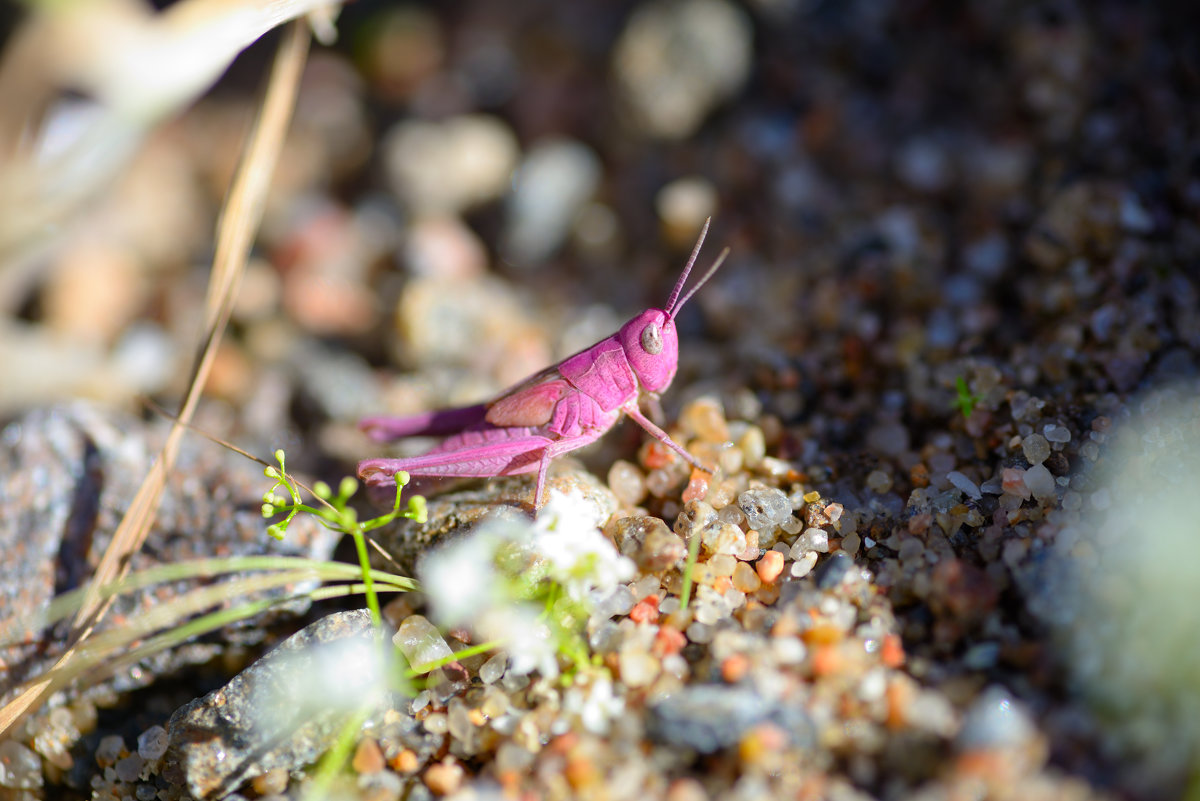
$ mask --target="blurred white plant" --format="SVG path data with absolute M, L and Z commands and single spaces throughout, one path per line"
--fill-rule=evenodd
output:
M 624 712 L 625 706 L 624 699 L 615 694 L 612 680 L 606 673 L 594 672 L 566 690 L 564 694 L 563 705 L 566 712 L 577 717 L 585 729 L 595 734 L 604 735 L 609 731 L 611 720 Z
M 536 670 L 546 678 L 558 675 L 558 654 L 570 651 L 568 631 L 583 622 L 570 620 L 556 599 L 563 598 L 585 613 L 619 584 L 633 577 L 634 567 L 597 528 L 594 505 L 578 492 L 567 494 L 554 491 L 536 521 L 510 518 L 493 519 L 480 526 L 474 533 L 427 556 L 420 566 L 419 575 L 435 621 L 444 627 L 467 626 L 483 639 L 501 641 L 510 656 L 510 671 L 522 675 Z
M 572 600 L 591 604 L 623 582 L 631 579 L 635 571 L 633 562 L 620 554 L 609 540 L 590 522 L 595 516 L 590 512 L 593 504 L 577 491 L 569 494 L 553 493 L 532 528 L 529 546 L 536 557 L 545 560 L 548 578 L 562 586 Z
M 1108 723 L 1107 737 L 1138 755 L 1140 782 L 1159 782 L 1149 794 L 1165 798 L 1167 788 L 1190 780 L 1193 798 L 1200 787 L 1194 771 L 1200 751 L 1200 642 L 1195 615 L 1200 599 L 1200 540 L 1196 524 L 1200 513 L 1200 405 L 1195 382 L 1178 387 L 1157 388 L 1128 405 L 1133 414 L 1098 439 L 1106 445 L 1089 476 L 1085 467 L 1077 511 L 1059 510 L 1049 519 L 1060 526 L 1055 542 L 1056 558 L 1044 561 L 1031 594 L 1031 607 L 1058 627 L 1075 687 L 1091 701 L 1099 719 Z

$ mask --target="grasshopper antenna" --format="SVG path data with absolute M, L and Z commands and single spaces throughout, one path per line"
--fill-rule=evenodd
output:
M 697 257 L 708 230 L 712 218 L 708 218 L 704 225 L 697 243 L 681 276 L 672 293 L 667 306 L 667 315 L 669 319 L 673 319 L 677 313 L 698 290 L 704 285 L 721 266 L 731 251 L 728 247 L 723 250 L 713 264 L 696 284 L 680 300 L 678 297 Z
M 705 220 L 705 221 L 696 244 L 681 275 L 676 284 L 668 300 L 667 307 L 668 316 L 670 316 L 676 307 L 675 303 L 684 285 L 697 258 L 707 234 L 711 221 L 711 216 Z

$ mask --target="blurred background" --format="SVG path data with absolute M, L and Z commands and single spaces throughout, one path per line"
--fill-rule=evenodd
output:
M 1184 786 L 1197 738 L 1140 773 L 1096 756 L 1126 748 L 1118 722 L 1110 743 L 1076 715 L 1072 667 L 1046 646 L 1074 619 L 1047 622 L 1057 584 L 1040 596 L 1048 555 L 1080 559 L 1081 514 L 1107 509 L 1088 473 L 1112 424 L 1130 415 L 1140 394 L 1167 383 L 1194 388 L 1200 351 L 1200 13 L 1194 3 L 651 0 L 647 2 L 353 2 L 339 12 L 336 42 L 313 48 L 255 249 L 196 424 L 262 454 L 283 446 L 296 467 L 332 480 L 374 452 L 354 427 L 358 417 L 474 402 L 607 335 L 640 309 L 663 304 L 705 218 L 714 217 L 701 266 L 727 245 L 733 255 L 680 318 L 681 373 L 664 399 L 670 415 L 699 393 L 720 397 L 729 416 L 761 421 L 773 454 L 790 461 L 829 498 L 860 514 L 861 552 L 900 611 L 924 681 L 1003 675 L 1048 726 L 1052 764 L 1134 796 Z M 65 22 L 29 46 L 18 24 L 44 12 L 6 6 L 0 17 L 0 146 L 0 421 L 67 399 L 89 398 L 145 415 L 142 396 L 175 408 L 198 344 L 216 221 L 279 34 L 269 33 L 226 66 L 195 55 L 235 3 L 191 4 L 207 13 L 159 31 L 134 3 L 93 3 L 113 28 Z M 904 534 L 970 562 L 974 585 L 903 563 L 886 544 L 894 522 L 919 514 L 913 492 L 927 488 L 978 501 L 936 545 L 907 522 Z M 1167 702 L 1132 738 L 1151 753 L 1180 730 Z M 587 458 L 599 475 L 642 440 L 626 425 Z M 1157 700 L 1198 695 L 1186 669 L 1150 691 Z M 177 60 L 212 78 L 159 94 Z M 996 649 L 971 650 L 983 630 Z M 1130 645 L 1103 638 L 1100 655 Z

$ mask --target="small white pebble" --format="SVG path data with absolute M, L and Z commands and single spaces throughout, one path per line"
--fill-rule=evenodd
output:
M 145 760 L 136 752 L 118 761 L 115 766 L 117 778 L 124 783 L 132 783 L 137 781 L 145 764 Z
M 1039 434 L 1031 434 L 1023 439 L 1021 445 L 1023 454 L 1031 465 L 1038 465 L 1045 461 L 1049 456 L 1051 451 L 1046 437 Z M 1046 428 L 1049 430 L 1050 426 Z
M 108 735 L 99 742 L 95 755 L 97 763 L 102 767 L 107 767 L 113 765 L 120 757 L 121 752 L 125 747 L 124 742 L 122 737 L 118 735 Z
M 794 637 L 778 637 L 771 640 L 771 651 L 776 661 L 783 665 L 794 665 L 804 661 L 807 650 L 802 640 Z
M 814 551 L 820 553 L 827 553 L 829 549 L 828 533 L 819 528 L 807 528 L 796 541 L 792 551 L 794 560 L 808 551 Z
M 892 479 L 887 473 L 881 470 L 873 470 L 868 475 L 866 479 L 867 486 L 874 492 L 878 494 L 883 494 L 889 491 L 892 485 Z
M 858 696 L 860 700 L 869 703 L 883 698 L 887 687 L 887 677 L 884 670 L 878 668 L 869 671 L 864 675 L 858 686 Z
M 982 499 L 982 493 L 976 484 L 960 471 L 952 471 L 947 474 L 947 478 L 950 483 L 970 498 L 977 500 Z
M 153 761 L 159 759 L 165 754 L 168 744 L 168 738 L 166 730 L 161 726 L 156 725 L 151 727 L 139 735 L 137 742 L 138 754 L 148 761 Z
M 479 669 L 479 678 L 485 684 L 492 684 L 498 680 L 502 675 L 505 669 L 507 661 L 507 656 L 501 653 L 493 656 L 486 661 Z
M 1047 423 L 1043 429 L 1043 435 L 1047 441 L 1057 443 L 1067 443 L 1072 439 L 1070 430 L 1063 426 L 1052 423 Z
M 1053 476 L 1044 465 L 1039 464 L 1031 467 L 1024 473 L 1024 483 L 1034 497 L 1041 500 L 1055 496 L 1056 486 Z
M 810 573 L 817 561 L 818 556 L 815 551 L 810 551 L 794 562 L 790 570 L 791 575 L 796 578 L 800 578 Z

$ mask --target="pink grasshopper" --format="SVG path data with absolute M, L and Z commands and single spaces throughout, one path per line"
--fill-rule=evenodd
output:
M 610 429 L 624 412 L 654 437 L 699 469 L 712 472 L 640 412 L 639 400 L 643 392 L 652 397 L 669 386 L 677 370 L 678 346 L 675 318 L 679 311 L 720 266 L 729 252 L 727 248 L 698 283 L 680 300 L 680 294 L 702 246 L 709 224 L 707 220 L 689 259 L 668 300 L 666 309 L 647 309 L 624 325 L 619 332 L 506 390 L 491 402 L 400 418 L 378 417 L 363 419 L 359 426 L 378 442 L 420 435 L 451 435 L 427 454 L 406 458 L 379 458 L 364 460 L 358 464 L 358 475 L 370 484 L 390 485 L 399 470 L 418 476 L 489 477 L 538 472 L 533 506 L 541 508 L 549 464 L 554 458 L 595 441 Z

